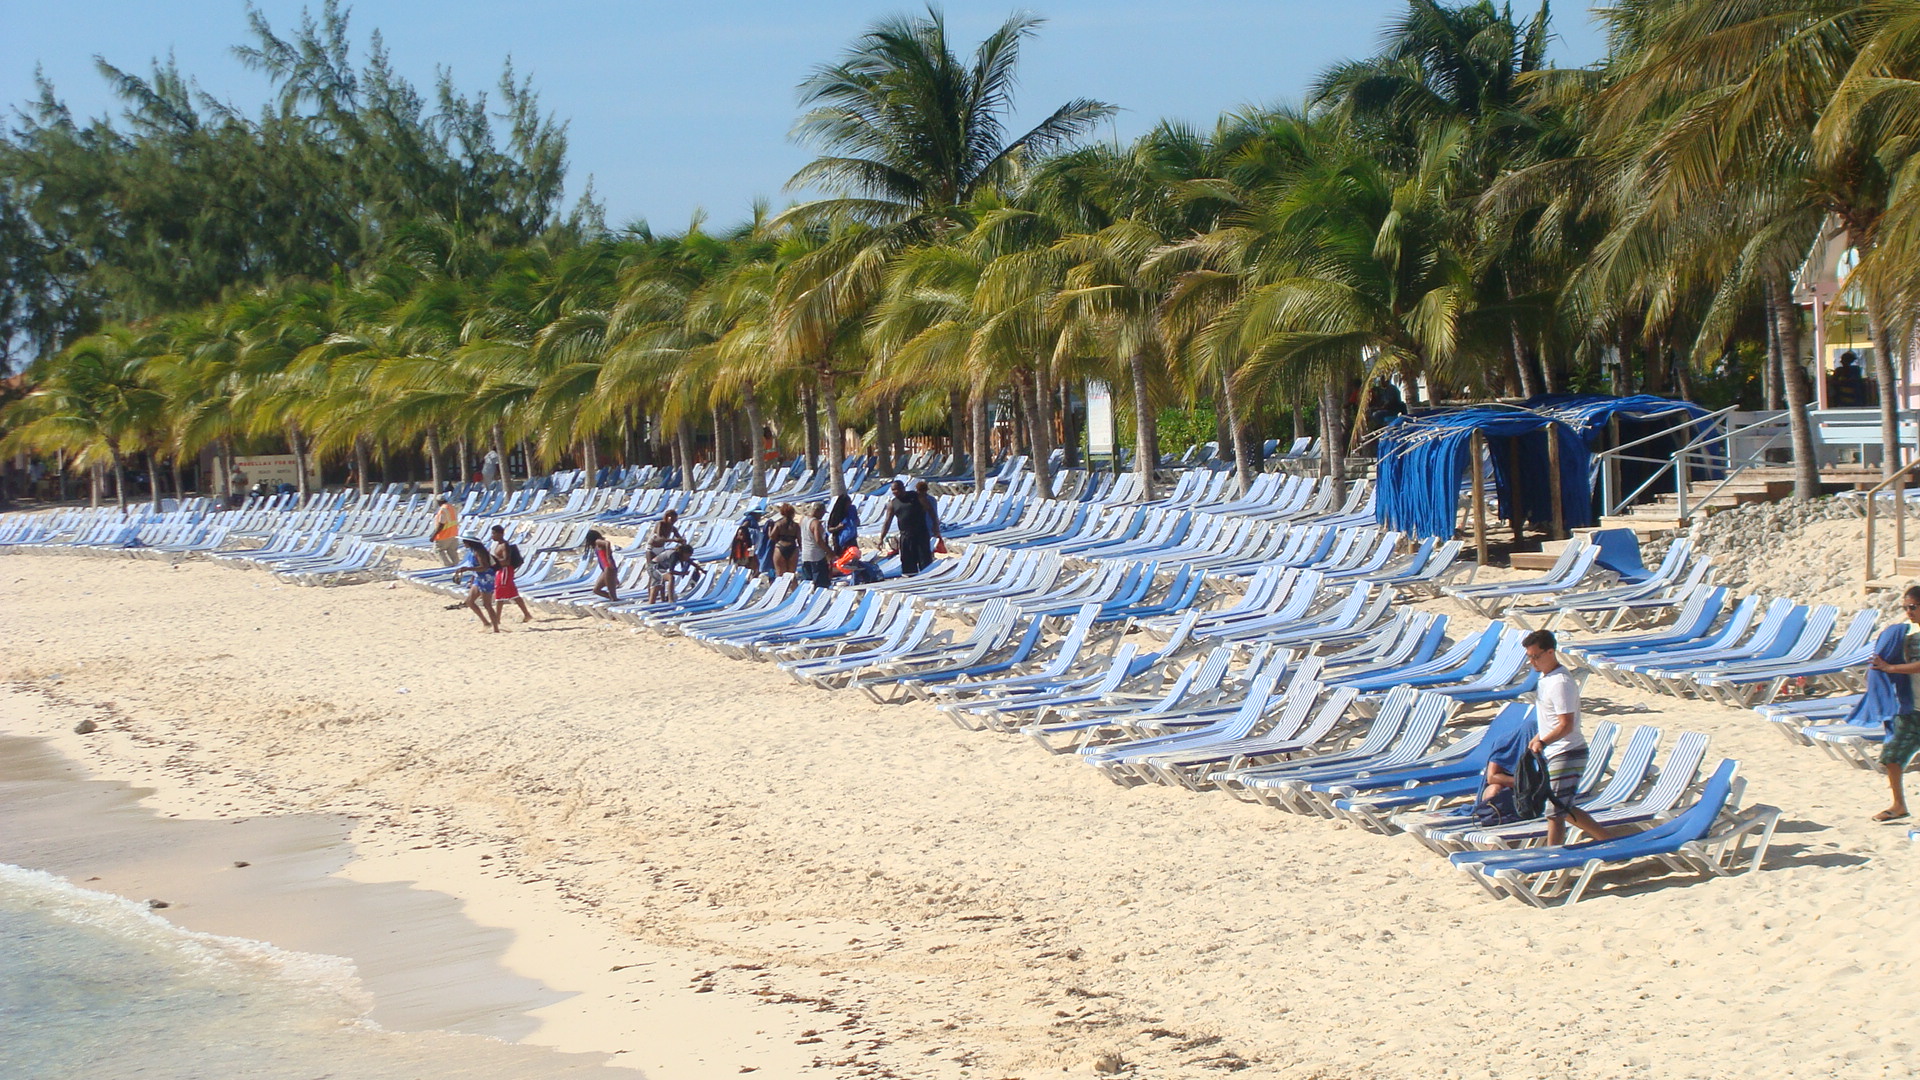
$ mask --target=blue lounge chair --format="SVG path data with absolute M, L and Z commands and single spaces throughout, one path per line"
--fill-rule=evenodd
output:
M 1724 759 L 1712 774 L 1694 805 L 1661 825 L 1627 836 L 1560 847 L 1507 852 L 1462 852 L 1450 856 L 1452 864 L 1468 873 L 1494 896 L 1514 896 L 1543 909 L 1564 892 L 1564 906 L 1579 902 L 1602 866 L 1653 860 L 1676 872 L 1728 876 L 1760 867 L 1781 813 L 1777 808 L 1758 805 L 1737 813 L 1726 814 L 1737 801 L 1736 760 Z

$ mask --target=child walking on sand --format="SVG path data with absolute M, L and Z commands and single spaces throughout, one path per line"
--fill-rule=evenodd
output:
M 518 591 L 515 576 L 522 559 L 518 548 L 507 539 L 503 526 L 495 525 L 491 527 L 491 540 L 489 551 L 496 565 L 495 577 L 494 602 L 497 622 L 501 610 L 507 602 L 511 601 L 517 604 L 523 615 L 523 623 L 534 621 L 530 610 Z
M 584 546 L 587 557 L 594 559 L 600 568 L 597 580 L 591 591 L 610 601 L 618 601 L 616 564 L 611 543 L 597 530 L 590 530 L 586 533 Z
M 461 538 L 460 543 L 464 549 L 464 557 L 461 567 L 454 574 L 456 581 L 463 575 L 471 575 L 471 585 L 463 606 L 473 611 L 483 624 L 495 633 L 499 632 L 499 614 L 494 597 L 496 581 L 496 566 L 486 547 L 480 541 L 470 538 Z

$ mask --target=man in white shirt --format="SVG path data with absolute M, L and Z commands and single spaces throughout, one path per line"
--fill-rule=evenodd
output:
M 1566 821 L 1570 818 L 1588 839 L 1607 840 L 1612 835 L 1573 802 L 1581 775 L 1588 762 L 1588 747 L 1580 726 L 1580 691 L 1576 679 L 1557 659 L 1555 636 L 1549 631 L 1539 630 L 1528 634 L 1522 641 L 1530 663 L 1540 674 L 1536 690 L 1537 735 L 1529 742 L 1529 750 L 1544 754 L 1551 784 L 1550 807 L 1546 843 L 1557 846 L 1564 841 Z

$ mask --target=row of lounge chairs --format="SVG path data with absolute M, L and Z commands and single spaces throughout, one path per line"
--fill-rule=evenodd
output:
M 530 556 L 517 578 L 529 604 L 620 620 L 700 643 L 728 656 L 769 661 L 806 684 L 863 691 L 879 701 L 927 700 L 961 726 L 1025 732 L 1051 749 L 1075 751 L 1117 779 L 1227 790 L 1239 797 L 1392 830 L 1406 813 L 1435 814 L 1457 804 L 1487 736 L 1459 718 L 1490 704 L 1509 719 L 1536 681 L 1519 643 L 1523 628 L 1498 622 L 1451 641 L 1445 616 L 1394 608 L 1395 598 L 1419 591 L 1465 590 L 1485 608 L 1575 617 L 1610 599 L 1641 604 L 1644 619 L 1687 604 L 1705 584 L 1705 571 L 1679 544 L 1656 569 L 1606 567 L 1600 543 L 1573 544 L 1565 566 L 1543 579 L 1480 590 L 1460 581 L 1459 544 L 1403 545 L 1397 535 L 1373 526 L 1368 485 L 1356 484 L 1341 498 L 1328 483 L 1271 473 L 1240 498 L 1206 504 L 1222 490 L 1209 474 L 1194 472 L 1154 504 L 1042 499 L 998 489 L 943 496 L 940 517 L 959 553 L 920 575 L 861 588 L 818 588 L 787 576 L 770 582 L 742 568 L 717 569 L 673 603 L 608 602 L 590 591 L 596 573 L 575 548 L 588 524 L 644 528 L 668 508 L 682 511 L 681 526 L 706 560 L 724 557 L 736 514 L 763 504 L 734 493 L 648 489 L 567 496 L 470 491 L 462 531 L 477 533 L 498 520 Z M 262 536 L 259 548 L 219 554 L 308 576 L 375 545 L 372 522 L 419 524 L 409 536 L 386 535 L 389 548 L 424 545 L 424 507 L 299 507 L 257 513 L 306 515 L 300 528 Z M 1719 843 L 1741 826 L 1764 846 L 1769 821 L 1732 821 L 1733 798 L 1679 844 Z M 437 568 L 402 575 L 422 587 L 458 591 L 449 571 Z M 1639 822 L 1678 811 L 1698 772 L 1698 759 L 1671 801 Z M 1636 806 L 1654 795 L 1663 773 L 1625 788 Z M 640 559 L 623 563 L 623 589 L 637 588 Z M 870 530 L 883 495 L 858 499 Z M 1384 789 L 1373 780 L 1409 770 L 1419 774 Z M 1453 855 L 1487 850 L 1466 841 Z

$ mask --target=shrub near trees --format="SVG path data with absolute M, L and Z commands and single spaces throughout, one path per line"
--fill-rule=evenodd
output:
M 1165 122 L 1127 145 L 1088 141 L 1109 104 L 1069 100 L 1025 132 L 1010 126 L 1019 54 L 1040 20 L 1015 16 L 969 51 L 952 43 L 937 10 L 879 21 L 805 81 L 795 136 L 819 153 L 790 183 L 825 195 L 726 229 L 608 230 L 591 196 L 563 207 L 567 133 L 509 69 L 492 96 L 413 86 L 395 73 L 379 39 L 356 61 L 344 13 L 331 1 L 284 36 L 255 10 L 240 58 L 271 78 L 273 100 L 255 116 L 209 98 L 169 64 L 142 78 L 102 64 L 125 106 L 117 119 L 77 122 L 47 85 L 0 147 L 0 339 L 26 367 L 27 394 L 0 414 L 6 451 L 55 452 L 108 478 L 124 502 L 129 467 L 181 489 L 185 461 L 269 449 L 350 468 L 360 483 L 403 460 L 440 484 L 490 450 L 541 465 L 758 456 L 770 429 L 784 450 L 839 463 L 853 428 L 891 465 L 911 435 L 945 436 L 983 471 L 999 437 L 1036 458 L 1074 440 L 1066 403 L 1085 379 L 1110 383 L 1149 486 L 1163 409 L 1203 404 L 1245 483 L 1277 421 L 1312 415 L 1335 468 L 1358 441 L 1373 379 L 1398 375 L 1436 401 L 1599 386 L 1603 351 L 1622 356 L 1620 388 L 1686 395 L 1728 374 L 1735 353 L 1763 358 L 1753 404 L 1792 406 L 1803 494 L 1813 491 L 1793 274 L 1822 232 L 1836 229 L 1860 256 L 1849 301 L 1865 308 L 1887 417 L 1899 350 L 1914 337 L 1920 4 L 1641 0 L 1606 8 L 1610 53 L 1591 69 L 1548 67 L 1551 11 L 1412 0 L 1374 56 L 1331 65 L 1297 108 L 1238 108 L 1204 132 Z

